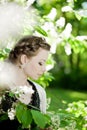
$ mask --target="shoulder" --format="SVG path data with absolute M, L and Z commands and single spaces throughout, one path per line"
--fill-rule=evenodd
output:
M 40 99 L 40 108 L 43 113 L 46 113 L 46 92 L 44 88 L 37 83 L 35 81 L 34 84 L 38 92 Z
M 41 94 L 45 94 L 46 93 L 44 88 L 42 86 L 35 82 L 33 82 L 36 87 L 37 91 L 41 93 Z

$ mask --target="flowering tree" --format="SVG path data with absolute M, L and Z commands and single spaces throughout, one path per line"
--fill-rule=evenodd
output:
M 7 57 L 10 50 L 14 44 L 17 39 L 22 35 L 33 34 L 45 37 L 48 42 L 50 43 L 51 47 L 51 53 L 47 62 L 47 70 L 53 69 L 53 72 L 56 79 L 57 85 L 61 77 L 64 75 L 63 80 L 60 84 L 65 87 L 67 86 L 66 81 L 71 81 L 71 79 L 75 79 L 74 86 L 75 84 L 77 85 L 75 77 L 81 75 L 85 72 L 87 74 L 86 68 L 87 64 L 86 56 L 87 54 L 87 43 L 86 45 L 87 39 L 87 31 L 86 27 L 87 19 L 87 2 L 84 2 L 84 0 L 79 1 L 75 0 L 61 0 L 63 1 L 55 0 L 49 0 L 51 1 L 43 0 L 27 0 L 29 1 L 21 0 L 13 0 L 16 4 L 13 3 L 9 4 L 7 4 L 13 1 L 11 0 L 1 0 L 0 7 L 0 25 L 2 25 L 0 31 L 1 29 L 0 36 L 0 59 L 2 60 L 6 58 Z M 85 102 L 80 102 L 76 103 L 73 103 L 69 105 L 67 110 L 59 112 L 58 114 L 52 113 L 48 113 L 51 115 L 52 119 L 51 125 L 54 130 L 70 130 L 68 129 L 75 130 L 85 130 L 87 129 L 86 110 L 87 103 Z M 14 109 L 8 110 L 8 115 L 10 118 L 10 112 L 15 114 L 15 115 L 18 120 L 18 121 L 22 123 L 23 127 L 27 128 L 32 121 L 33 119 L 37 125 L 42 128 L 45 127 L 46 123 L 49 123 L 48 118 L 45 118 L 46 122 L 45 125 L 42 120 L 43 119 L 44 121 L 44 117 L 41 113 L 33 111 L 28 111 L 26 105 L 21 103 L 20 103 L 22 96 L 20 99 L 18 95 L 16 95 L 19 100 L 19 104 L 15 105 L 16 115 Z M 53 77 L 53 76 L 48 73 L 47 73 L 36 82 L 38 82 L 45 87 L 49 85 L 49 81 L 52 81 Z M 80 78 L 78 84 L 82 86 L 82 88 L 84 84 L 81 84 L 80 80 L 82 79 L 82 77 L 78 77 Z M 24 109 L 26 110 L 23 114 L 23 119 L 20 113 L 20 110 L 22 114 Z M 38 121 L 37 116 L 38 115 L 40 115 L 40 118 L 41 122 Z M 26 115 L 31 116 L 31 120 L 30 121 Z M 83 79 L 87 78 L 84 74 Z M 11 93 L 10 92 L 10 96 L 15 96 Z M 69 87 L 74 84 L 72 83 Z M 4 23 L 3 21 L 8 21 Z M 84 79 L 82 82 L 84 83 Z M 5 14 L 4 16 L 2 15 Z M 64 83 L 63 85 L 61 84 Z M 82 121 L 83 118 L 83 123 Z

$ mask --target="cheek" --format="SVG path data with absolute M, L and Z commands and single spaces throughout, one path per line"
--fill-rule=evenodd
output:
M 37 73 L 39 69 L 38 70 L 38 65 L 32 65 L 32 70 Z
M 31 71 L 29 72 L 34 72 L 34 73 L 38 71 L 38 67 L 35 63 L 31 63 L 27 66 L 27 70 Z
M 27 72 L 27 75 L 33 79 L 36 79 L 34 80 L 38 79 L 38 73 L 39 69 L 38 68 L 35 64 L 31 64 L 28 68 L 26 74 Z

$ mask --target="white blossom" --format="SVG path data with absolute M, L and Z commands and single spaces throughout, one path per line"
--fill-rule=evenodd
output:
M 85 124 L 84 127 L 87 128 L 87 124 Z
M 54 20 L 57 14 L 56 8 L 52 8 L 50 12 L 47 16 L 49 19 Z
M 18 100 L 27 105 L 28 104 L 30 103 L 32 94 L 34 93 L 34 89 L 33 91 L 32 86 L 27 87 L 29 86 L 20 86 L 12 90 L 18 99 Z
M 77 10 L 73 11 L 78 15 L 80 16 L 78 17 L 82 17 L 86 18 L 87 16 L 87 8 L 86 10 L 82 9 Z
M 47 71 L 51 70 L 54 66 L 52 63 L 51 65 L 47 65 L 46 67 L 46 71 Z
M 86 116 L 84 118 L 87 122 L 87 116 Z
M 86 40 L 87 40 L 87 36 L 85 35 L 83 36 L 77 36 L 76 39 L 81 41 Z
M 62 12 L 66 12 L 74 10 L 69 6 L 65 6 L 63 7 L 62 8 Z
M 64 48 L 65 48 L 65 51 L 67 55 L 69 55 L 73 52 L 71 52 L 71 47 L 69 43 L 67 43 Z
M 81 4 L 83 9 L 85 9 L 86 11 L 87 7 L 87 2 L 82 2 L 82 4 Z
M 11 109 L 8 109 L 8 116 L 10 120 L 14 120 L 15 115 L 15 111 L 12 107 Z
M 51 116 L 51 122 L 52 120 L 51 128 L 54 129 L 55 127 L 55 130 L 60 130 L 58 129 L 60 125 L 60 118 L 58 114 L 54 114 L 52 115 Z
M 1 105 L 2 98 L 1 96 L 0 99 L 0 103 Z
M 67 0 L 68 3 L 72 2 L 73 4 L 73 0 Z
M 64 30 L 61 34 L 61 37 L 68 39 L 71 35 L 72 30 L 72 26 L 71 23 L 67 23 L 67 24 Z
M 48 109 L 50 105 L 51 101 L 51 98 L 47 98 L 47 102 L 46 107 Z
M 64 27 L 65 23 L 65 18 L 63 17 L 59 17 L 61 18 L 56 21 L 56 25 L 60 28 Z
M 27 7 L 29 7 L 36 1 L 34 0 L 28 0 L 27 3 Z

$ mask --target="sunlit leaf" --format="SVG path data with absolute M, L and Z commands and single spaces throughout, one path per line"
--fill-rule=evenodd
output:
M 40 26 L 36 26 L 35 29 L 36 31 L 45 36 L 48 36 L 45 30 L 43 30 Z
M 8 53 L 10 52 L 10 49 L 9 48 L 5 48 L 5 52 Z
M 81 20 L 81 16 L 76 12 L 75 11 L 75 15 L 78 20 Z
M 23 127 L 28 128 L 32 121 L 32 116 L 30 110 L 29 111 L 25 105 L 20 103 L 20 104 L 17 105 L 16 110 L 16 116 L 19 122 L 22 123 Z
M 45 118 L 43 114 L 41 112 L 33 110 L 31 110 L 32 115 L 34 120 L 38 127 L 39 125 L 40 128 L 44 128 L 46 124 Z

